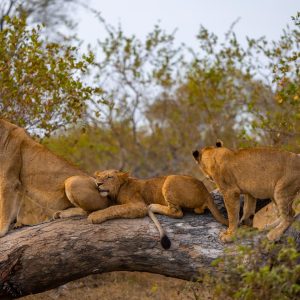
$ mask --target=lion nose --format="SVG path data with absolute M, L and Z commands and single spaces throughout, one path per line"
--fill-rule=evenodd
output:
M 96 183 L 99 188 L 103 183 L 104 182 L 102 182 L 98 182 Z

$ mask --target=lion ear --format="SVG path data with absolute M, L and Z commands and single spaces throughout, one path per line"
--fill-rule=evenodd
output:
M 127 180 L 129 176 L 129 172 L 127 172 L 119 171 L 118 174 L 122 179 Z
M 93 175 L 96 177 L 100 175 L 100 174 L 103 172 L 98 170 L 96 171 L 95 171 Z
M 200 160 L 201 156 L 199 151 L 197 150 L 196 150 L 192 152 L 194 159 L 198 162 Z
M 217 140 L 216 143 L 216 147 L 218 148 L 223 147 L 223 142 L 221 140 Z

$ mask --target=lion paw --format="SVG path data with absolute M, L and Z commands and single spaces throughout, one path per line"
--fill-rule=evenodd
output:
M 101 223 L 105 221 L 105 218 L 100 216 L 99 213 L 91 213 L 88 217 L 88 219 L 87 217 L 89 223 L 96 224 L 97 224 Z
M 271 241 L 275 241 L 279 240 L 281 235 L 280 232 L 279 232 L 275 229 L 271 230 L 267 235 L 267 238 Z
M 199 214 L 203 214 L 205 210 L 205 207 L 199 207 L 194 209 L 194 213 Z
M 241 225 L 243 225 L 249 227 L 253 227 L 253 219 L 247 218 L 249 219 L 241 219 L 239 223 Z
M 91 213 L 87 218 L 88 222 L 92 224 L 94 223 L 94 218 Z
M 20 227 L 26 226 L 20 222 L 16 222 L 13 227 L 15 229 L 22 228 Z
M 220 235 L 221 242 L 222 241 L 226 243 L 227 242 L 232 242 L 233 238 L 233 234 L 227 230 L 225 232 L 221 232 Z
M 52 218 L 54 220 L 62 218 L 62 211 L 55 211 L 57 212 L 53 213 Z

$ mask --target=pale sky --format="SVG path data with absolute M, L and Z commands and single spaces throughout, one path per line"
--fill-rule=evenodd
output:
M 109 24 L 116 26 L 120 23 L 126 34 L 130 35 L 134 34 L 141 38 L 145 37 L 153 28 L 154 25 L 159 21 L 162 28 L 170 32 L 177 28 L 176 39 L 177 43 L 183 43 L 193 47 L 197 45 L 195 37 L 199 30 L 200 24 L 204 25 L 207 29 L 222 37 L 236 19 L 240 17 L 240 22 L 235 26 L 235 31 L 240 41 L 243 42 L 246 36 L 254 38 L 265 36 L 269 39 L 278 39 L 282 31 L 286 24 L 292 24 L 291 17 L 300 11 L 300 0 L 198 0 L 153 0 L 149 1 L 143 0 L 89 0 L 90 6 L 100 11 L 102 15 Z M 104 33 L 95 17 L 80 8 L 76 14 L 78 18 L 79 26 L 78 31 L 79 37 L 87 43 L 95 44 L 97 38 L 103 38 Z

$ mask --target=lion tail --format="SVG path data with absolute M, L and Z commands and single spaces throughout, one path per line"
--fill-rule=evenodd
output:
M 209 194 L 207 198 L 207 206 L 210 211 L 216 220 L 222 224 L 228 226 L 228 221 L 222 214 L 216 205 L 213 199 L 210 194 Z
M 148 210 L 148 214 L 151 219 L 154 223 L 158 230 L 160 235 L 160 240 L 161 244 L 164 249 L 169 249 L 171 246 L 171 242 L 169 238 L 162 227 L 154 213 L 149 209 Z

